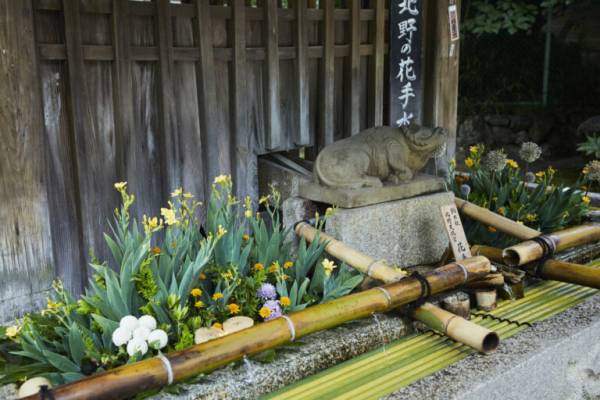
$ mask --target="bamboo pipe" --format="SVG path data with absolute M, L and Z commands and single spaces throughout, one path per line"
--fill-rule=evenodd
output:
M 417 307 L 411 316 L 424 323 L 431 328 L 443 333 L 458 342 L 463 343 L 481 352 L 488 352 L 496 349 L 499 343 L 499 338 L 496 333 L 431 304 L 426 303 L 420 307 Z M 373 258 L 343 243 L 324 233 L 320 232 L 319 237 L 322 242 L 327 242 L 325 250 L 330 254 L 361 272 L 386 283 L 397 281 L 406 275 L 389 266 L 383 261 L 377 261 Z M 295 225 L 296 233 L 310 242 L 314 241 L 318 231 L 312 226 L 304 221 Z
M 144 391 L 161 387 L 170 383 L 181 381 L 213 370 L 245 356 L 259 353 L 321 330 L 331 328 L 352 320 L 368 317 L 374 313 L 387 311 L 417 300 L 422 294 L 422 283 L 416 278 L 408 277 L 398 282 L 342 297 L 327 303 L 319 304 L 274 320 L 258 324 L 250 328 L 175 352 L 126 365 L 52 389 L 55 400 L 95 400 L 124 399 Z M 484 257 L 478 256 L 463 261 L 459 264 L 449 264 L 424 274 L 433 294 L 453 288 L 473 279 L 488 274 L 491 268 L 490 262 Z M 30 400 L 40 399 L 40 394 L 25 397 Z
M 586 224 L 572 227 L 546 235 L 540 235 L 534 240 L 527 240 L 523 242 L 505 249 L 502 255 L 505 263 L 510 266 L 520 266 L 533 261 L 538 260 L 553 253 L 580 245 L 600 240 L 600 225 L 592 224 Z
M 519 224 L 508 218 L 504 217 L 485 208 L 480 207 L 474 204 L 459 198 L 455 198 L 455 203 L 458 209 L 465 215 L 486 225 L 491 226 L 502 232 L 522 240 L 527 240 L 539 236 L 540 232 L 521 224 Z
M 573 263 L 566 262 L 558 260 L 550 259 L 545 261 L 542 265 L 537 268 L 537 273 L 541 278 L 576 284 L 589 287 L 600 289 L 600 271 L 596 269 Z M 503 262 L 502 249 L 486 246 L 472 246 L 472 253 L 478 255 L 482 255 L 496 262 Z

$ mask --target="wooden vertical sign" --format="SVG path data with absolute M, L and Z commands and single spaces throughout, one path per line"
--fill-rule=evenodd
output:
M 441 207 L 445 227 L 449 238 L 452 251 L 456 261 L 467 259 L 472 257 L 470 249 L 460 218 L 460 216 L 455 204 L 450 204 Z
M 422 20 L 423 0 L 391 0 L 390 7 L 389 41 L 390 45 L 389 55 L 390 117 L 390 126 L 404 126 L 409 124 L 413 121 L 420 123 L 422 119 L 422 88 L 421 63 L 422 31 L 423 27 Z

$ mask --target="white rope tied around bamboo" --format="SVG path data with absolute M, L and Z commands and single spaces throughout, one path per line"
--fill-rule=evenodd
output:
M 285 319 L 287 322 L 288 326 L 291 336 L 290 341 L 294 341 L 296 337 L 296 330 L 293 321 L 288 316 L 284 315 L 280 316 Z
M 460 263 L 459 262 L 455 262 L 455 266 L 456 265 L 461 268 L 464 274 L 464 282 L 467 282 L 468 278 L 468 271 L 466 267 Z
M 163 354 L 159 354 L 157 357 L 160 359 L 166 371 L 167 375 L 167 379 L 168 385 L 172 384 L 174 380 L 174 373 L 169 359 L 165 356 Z
M 381 259 L 383 260 L 375 260 L 368 265 L 367 269 L 366 274 L 368 277 L 372 277 L 372 268 L 380 262 L 385 263 L 385 260 Z
M 392 303 L 392 299 L 390 294 L 385 288 L 381 287 L 377 287 L 374 289 L 380 290 L 384 295 L 388 303 L 388 305 L 391 305 Z

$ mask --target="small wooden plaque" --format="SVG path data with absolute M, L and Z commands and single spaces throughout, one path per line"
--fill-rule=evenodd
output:
M 454 203 L 440 207 L 443 216 L 445 228 L 449 237 L 452 251 L 457 262 L 472 257 L 469 246 L 458 211 Z

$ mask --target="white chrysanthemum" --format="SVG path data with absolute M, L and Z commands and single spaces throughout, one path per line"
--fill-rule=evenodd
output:
M 142 326 L 137 327 L 133 332 L 133 337 L 134 339 L 147 340 L 147 339 L 151 332 L 149 328 Z
M 131 315 L 128 315 L 122 318 L 121 318 L 119 326 L 131 332 L 132 332 L 139 326 L 139 322 L 137 318 L 136 317 Z
M 151 347 L 157 350 L 163 348 L 167 345 L 168 341 L 168 337 L 166 332 L 160 329 L 155 329 L 157 330 L 152 331 L 148 337 L 147 340 L 150 346 Z
M 139 325 L 147 328 L 151 331 L 155 330 L 157 326 L 157 322 L 156 322 L 155 318 L 150 315 L 143 315 L 143 316 L 139 318 Z
M 132 332 L 124 328 L 120 327 L 119 327 L 113 332 L 112 336 L 112 340 L 116 347 L 117 346 L 121 346 L 126 344 L 130 340 L 132 336 Z
M 132 338 L 127 345 L 127 351 L 129 355 L 129 356 L 133 356 L 138 353 L 142 355 L 142 356 L 146 354 L 148 350 L 148 346 L 147 341 L 136 338 Z

